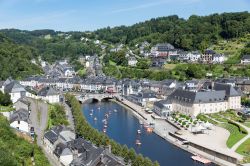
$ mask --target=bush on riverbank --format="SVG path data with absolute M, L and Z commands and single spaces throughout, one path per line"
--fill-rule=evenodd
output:
M 124 145 L 123 146 L 117 143 L 113 140 L 108 138 L 109 137 L 104 134 L 99 132 L 91 126 L 88 123 L 84 117 L 81 110 L 81 106 L 75 97 L 69 94 L 66 94 L 66 99 L 70 106 L 71 106 L 73 117 L 74 117 L 76 134 L 80 136 L 82 136 L 86 139 L 90 141 L 98 146 L 104 146 L 111 145 L 112 149 L 112 153 L 118 156 L 119 156 L 123 157 L 126 162 L 131 161 L 132 165 L 133 166 L 157 166 L 160 165 L 156 162 L 153 163 L 149 158 L 145 158 L 141 155 L 137 155 L 134 150 L 135 149 L 128 149 L 128 147 Z

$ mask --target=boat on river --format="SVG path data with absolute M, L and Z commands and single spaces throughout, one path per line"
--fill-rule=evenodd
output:
M 140 140 L 137 139 L 135 143 L 136 145 L 140 146 L 141 144 Z
M 196 155 L 197 156 L 191 156 L 191 158 L 195 161 L 197 161 L 204 164 L 210 164 L 211 162 L 211 161 L 200 156 Z
M 97 121 L 97 117 L 95 117 L 94 120 Z

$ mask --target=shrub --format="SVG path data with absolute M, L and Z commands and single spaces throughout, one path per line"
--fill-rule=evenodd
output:
M 228 123 L 234 125 L 238 128 L 239 132 L 243 133 L 244 134 L 248 134 L 248 132 L 242 127 L 236 123 L 230 120 L 229 119 Z

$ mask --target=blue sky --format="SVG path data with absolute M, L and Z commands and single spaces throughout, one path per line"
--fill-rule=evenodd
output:
M 0 0 L 0 29 L 5 28 L 15 28 L 28 30 L 41 29 L 51 29 L 65 31 L 71 31 L 69 30 L 78 31 L 93 30 L 108 26 L 129 25 L 156 17 L 176 14 L 181 17 L 186 18 L 193 14 L 200 15 L 208 15 L 212 13 L 232 12 L 243 11 L 250 11 L 250 0 Z

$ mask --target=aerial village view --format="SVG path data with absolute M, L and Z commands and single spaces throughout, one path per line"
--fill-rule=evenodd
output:
M 105 1 L 27 0 L 0 0 L 0 146 L 0 166 L 200 166 L 204 165 L 215 166 L 250 166 L 250 7 L 250 2 L 246 0 L 231 1 L 199 0 L 133 0 L 120 1 L 110 0 Z

